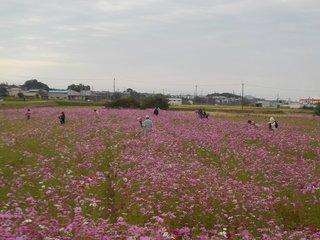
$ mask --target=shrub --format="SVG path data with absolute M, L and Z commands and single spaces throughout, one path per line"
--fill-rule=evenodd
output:
M 4 97 L 8 96 L 8 92 L 6 88 L 4 87 L 6 86 L 0 86 L 0 97 Z
M 117 108 L 138 108 L 140 107 L 140 103 L 134 98 L 130 96 L 129 97 L 125 97 L 113 100 L 112 102 L 109 102 L 105 104 L 106 107 Z
M 169 108 L 169 105 L 168 100 L 164 95 L 158 94 L 160 95 L 151 96 L 144 98 L 142 101 L 141 107 L 144 108 L 152 108 L 159 107 L 161 109 L 165 109 L 165 110 Z
M 24 94 L 20 92 L 19 91 L 18 96 L 21 100 L 22 99 L 24 98 Z
M 312 106 L 308 106 L 304 105 L 302 108 L 302 109 L 307 110 L 313 110 L 316 108 Z
M 67 101 L 63 100 L 56 100 L 58 101 L 54 101 L 56 105 L 61 106 L 95 106 L 99 107 L 97 106 L 102 106 L 104 105 L 103 102 L 96 102 L 80 101 L 73 101 L 65 100 Z
M 314 108 L 316 109 L 314 110 L 316 115 L 320 116 L 320 104 L 316 104 L 318 105 Z

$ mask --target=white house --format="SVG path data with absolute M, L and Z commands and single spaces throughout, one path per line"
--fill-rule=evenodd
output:
M 30 89 L 26 91 L 21 92 L 23 93 L 25 97 L 34 98 L 39 98 L 41 97 L 43 99 L 47 99 L 48 95 L 48 91 L 43 89 Z
M 18 97 L 18 94 L 22 92 L 21 88 L 17 87 L 11 87 L 13 88 L 9 88 L 7 89 L 9 96 L 14 97 Z
M 182 98 L 168 98 L 168 101 L 169 105 L 182 105 Z
M 317 106 L 315 105 L 320 104 L 320 97 L 318 98 L 309 98 L 311 97 L 308 98 L 300 99 L 299 102 L 301 105 L 306 106 Z
M 87 101 L 88 100 L 94 100 L 96 99 L 96 95 L 93 91 L 89 90 L 81 90 L 80 94 L 82 99 L 83 100 Z
M 49 99 L 54 100 L 68 100 L 68 91 L 66 90 L 49 90 L 48 97 Z
M 263 107 L 268 108 L 268 107 L 272 108 L 276 108 L 276 107 L 280 106 L 277 102 L 273 101 L 263 100 L 265 101 L 260 101 L 255 103 L 256 106 L 259 107 Z
M 68 92 L 68 99 L 71 100 L 81 100 L 82 98 L 80 93 L 76 91 L 72 90 L 69 89 Z
M 24 91 L 22 92 L 24 97 L 29 98 L 39 98 L 40 96 L 38 92 L 34 91 Z
M 303 107 L 304 106 L 299 103 L 292 102 L 294 103 L 290 103 L 289 106 L 290 108 L 294 109 L 298 109 Z

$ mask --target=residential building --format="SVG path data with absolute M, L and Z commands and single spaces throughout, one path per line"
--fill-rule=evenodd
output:
M 67 90 L 68 98 L 70 100 L 82 100 L 82 97 L 80 93 L 76 91 L 72 90 L 68 89 L 70 90 Z
M 48 99 L 53 100 L 68 100 L 68 91 L 66 90 L 49 90 L 48 97 Z
M 93 92 L 95 96 L 95 100 L 98 101 L 106 100 L 110 98 L 112 94 L 110 92 L 106 91 L 95 91 Z
M 255 103 L 255 106 L 258 107 L 265 107 L 276 108 L 280 106 L 276 101 L 271 101 L 266 100 L 262 101 L 259 101 Z
M 22 89 L 19 87 L 11 87 L 13 88 L 8 88 L 7 91 L 9 96 L 14 97 L 20 97 L 18 96 L 20 92 L 21 93 L 22 93 Z
M 305 99 L 300 99 L 299 102 L 301 105 L 306 106 L 314 106 L 318 104 L 320 104 L 320 98 L 303 98 Z
M 48 99 L 48 91 L 41 89 L 30 89 L 26 91 L 23 91 L 24 96 L 28 98 L 28 97 L 31 98 L 35 98 Z
M 168 98 L 169 105 L 182 105 L 182 98 Z
M 240 104 L 241 102 L 241 96 L 235 95 L 236 94 L 226 93 L 215 93 L 211 94 L 208 94 L 206 97 L 206 101 L 211 104 L 217 104 L 226 105 L 231 104 L 229 105 L 236 104 Z
M 79 93 L 81 94 L 81 99 L 85 101 L 92 101 L 96 100 L 96 95 L 93 91 L 89 90 L 83 90 Z

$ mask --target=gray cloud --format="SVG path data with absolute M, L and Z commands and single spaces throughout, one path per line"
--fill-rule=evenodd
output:
M 111 89 L 113 76 L 118 77 L 118 88 L 129 87 L 149 91 L 165 91 L 174 93 L 187 92 L 192 93 L 195 84 L 199 84 L 199 89 L 205 93 L 216 91 L 239 91 L 241 82 L 248 82 L 248 93 L 273 98 L 278 92 L 284 97 L 316 96 L 320 94 L 313 90 L 320 89 L 318 68 L 320 61 L 319 54 L 320 4 L 319 0 L 185 0 L 181 1 L 163 0 L 95 0 L 91 1 L 67 0 L 46 1 L 34 0 L 0 0 L 0 79 L 11 82 L 26 80 L 22 77 L 37 77 L 52 86 L 65 87 L 68 83 L 86 81 L 97 89 Z M 281 90 L 254 87 L 253 84 L 285 89 Z M 302 91 L 291 91 L 296 88 Z

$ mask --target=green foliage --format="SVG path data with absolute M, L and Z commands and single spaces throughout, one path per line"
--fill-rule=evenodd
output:
M 283 225 L 286 230 L 293 230 L 298 228 L 302 226 L 320 226 L 320 220 L 319 216 L 320 212 L 320 205 L 313 203 L 312 199 L 319 195 L 318 193 L 314 194 L 301 194 L 293 189 L 287 188 L 282 191 L 278 193 L 278 197 L 281 199 L 275 206 L 272 212 L 270 212 L 274 215 L 273 217 L 279 225 Z
M 207 98 L 196 96 L 193 100 L 194 103 L 199 104 L 205 104 L 207 102 L 206 99 Z
M 120 97 L 118 96 L 113 98 L 113 101 L 111 102 L 106 103 L 105 107 L 118 108 L 153 108 L 158 107 L 162 109 L 168 109 L 169 107 L 168 101 L 165 96 L 161 95 L 157 95 L 153 96 L 145 97 L 140 100 L 141 96 L 137 96 L 136 92 L 132 91 L 127 91 L 130 92 L 130 96 L 124 97 Z
M 8 96 L 8 92 L 6 88 L 4 86 L 0 86 L 0 97 L 4 97 Z
M 31 89 L 40 89 L 44 90 L 49 91 L 49 89 L 48 85 L 45 84 L 35 79 L 31 79 L 33 80 L 28 80 L 21 86 L 24 88 L 28 90 Z
M 18 96 L 21 100 L 22 99 L 24 98 L 24 94 L 20 92 L 19 91 Z
M 140 107 L 140 103 L 134 98 L 130 96 L 129 97 L 125 97 L 117 99 L 116 99 L 111 102 L 106 103 L 106 107 L 117 108 L 138 108 Z
M 318 104 L 315 108 L 315 114 L 319 116 L 320 116 L 320 104 Z
M 308 106 L 304 105 L 302 108 L 302 109 L 309 110 L 313 110 L 316 109 L 312 106 Z
M 133 98 L 137 98 L 136 99 L 141 97 L 141 94 L 130 88 L 129 88 L 125 91 L 127 92 L 131 95 L 129 96 L 135 97 Z
M 73 90 L 79 92 L 83 90 L 89 91 L 91 89 L 89 85 L 79 84 L 71 84 L 73 85 L 69 85 L 67 89 L 69 90 Z
M 160 95 L 151 96 L 144 98 L 142 101 L 141 107 L 144 108 L 153 108 L 158 107 L 165 110 L 169 108 L 169 104 L 167 99 L 164 95 L 158 94 Z
M 103 106 L 103 102 L 96 102 L 80 101 L 55 101 L 55 105 L 60 106 Z
M 122 94 L 120 92 L 116 92 L 112 94 L 111 98 L 113 101 L 118 100 L 122 98 Z
M 49 101 L 43 100 L 36 100 L 28 101 L 16 100 L 12 101 L 6 100 L 1 102 L 0 103 L 0 109 L 18 108 L 33 107 L 55 107 L 59 106 L 68 107 L 76 106 L 83 107 L 87 106 L 88 107 L 96 107 L 100 106 L 102 107 L 104 106 L 104 102 L 95 102 L 75 101 L 62 101 L 64 100 L 57 101 L 47 100 Z

